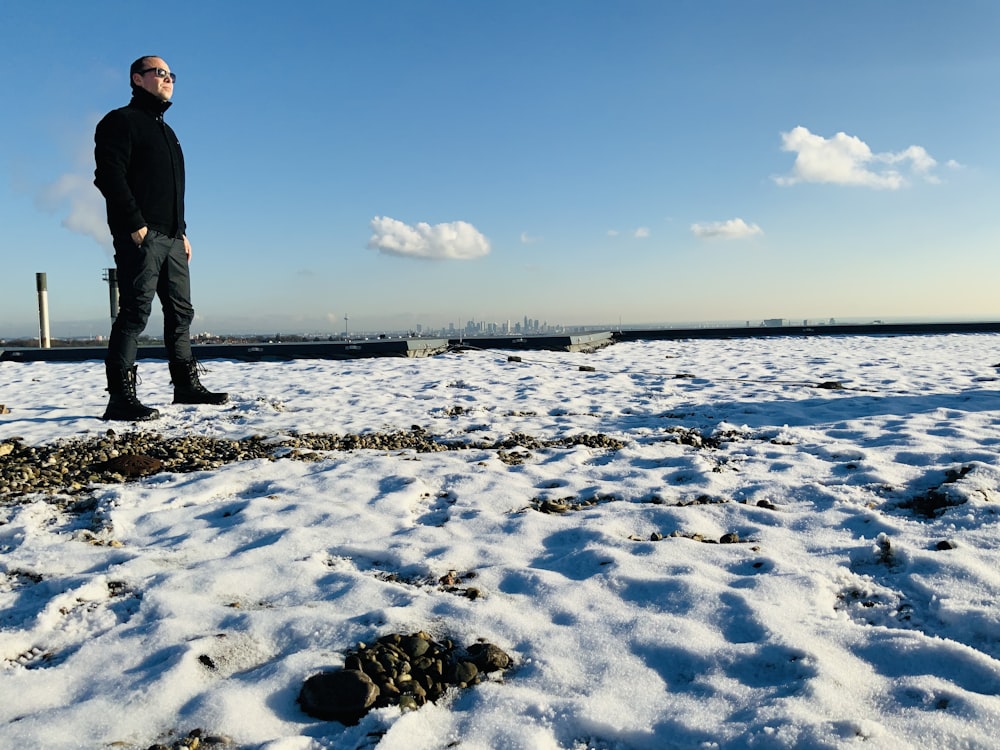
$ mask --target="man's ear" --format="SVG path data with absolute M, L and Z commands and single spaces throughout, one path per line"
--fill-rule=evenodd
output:
M 137 73 L 132 73 L 132 82 L 134 86 L 142 88 L 142 76 Z

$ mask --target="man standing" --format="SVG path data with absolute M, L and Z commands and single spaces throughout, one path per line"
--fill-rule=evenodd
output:
M 169 106 L 176 77 L 162 57 L 146 55 L 131 64 L 130 75 L 133 97 L 127 106 L 111 111 L 98 124 L 95 134 L 95 184 L 106 199 L 108 224 L 113 238 L 119 290 L 119 313 L 112 326 L 105 364 L 110 397 L 104 420 L 146 420 L 158 418 L 158 410 L 145 406 L 136 398 L 136 357 L 139 339 L 151 312 L 154 295 L 160 298 L 164 320 L 164 339 L 174 391 L 174 403 L 199 404 L 223 404 L 229 399 L 226 393 L 211 393 L 200 383 L 197 365 L 192 353 L 189 330 L 195 314 L 190 299 L 189 263 L 191 254 L 184 216 L 185 168 L 180 144 L 172 129 L 162 119 Z

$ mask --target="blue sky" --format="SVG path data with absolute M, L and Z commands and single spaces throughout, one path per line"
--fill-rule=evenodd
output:
M 100 116 L 129 99 L 127 67 L 140 54 L 161 54 L 178 76 L 168 120 L 180 136 L 188 167 L 187 206 L 197 332 L 325 332 L 373 330 L 531 317 L 562 324 L 901 317 L 997 319 L 1000 315 L 1000 97 L 1000 4 L 992 0 L 792 2 L 781 0 L 461 2 L 241 2 L 99 3 L 11 0 L 0 6 L 0 177 L 4 291 L 0 299 L 0 337 L 37 333 L 36 272 L 47 272 L 53 336 L 103 334 L 110 324 L 102 269 L 113 265 L 100 197 L 93 185 L 93 129 Z

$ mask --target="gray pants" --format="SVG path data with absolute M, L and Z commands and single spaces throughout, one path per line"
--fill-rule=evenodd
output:
M 170 237 L 150 229 L 142 245 L 137 248 L 129 236 L 114 237 L 114 243 L 119 292 L 119 313 L 112 326 L 106 360 L 109 365 L 130 368 L 136 359 L 138 339 L 146 327 L 151 312 L 154 295 L 159 297 L 162 306 L 164 321 L 164 344 L 170 361 L 191 360 L 192 356 L 189 331 L 195 314 L 190 299 L 190 280 L 188 264 L 182 239 Z

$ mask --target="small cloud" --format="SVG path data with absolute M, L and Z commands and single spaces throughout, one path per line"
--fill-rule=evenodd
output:
M 523 244 L 533 244 L 540 241 L 542 239 L 539 237 L 530 235 L 526 232 L 522 232 L 520 236 L 520 242 Z
M 952 159 L 947 161 L 945 165 L 947 168 L 955 170 L 960 170 L 965 168 L 965 166 L 957 161 Z
M 650 229 L 647 227 L 639 227 L 633 230 L 629 230 L 628 234 L 636 239 L 644 239 L 650 237 Z M 607 237 L 617 237 L 622 235 L 621 231 L 614 229 L 607 230 Z
M 900 152 L 875 153 L 862 139 L 839 132 L 829 139 L 812 133 L 805 127 L 799 126 L 782 135 L 782 149 L 796 154 L 791 174 L 774 178 L 778 185 L 792 185 L 800 183 L 823 183 L 896 190 L 909 184 L 909 178 L 899 169 L 908 167 L 909 176 L 917 177 L 929 182 L 938 181 L 931 173 L 937 163 L 922 146 L 911 146 Z
M 691 226 L 691 231 L 696 237 L 704 239 L 739 239 L 762 235 L 762 230 L 757 224 L 747 224 L 741 217 L 725 221 L 705 223 L 701 224 L 697 223 Z
M 391 217 L 374 217 L 370 224 L 373 233 L 366 247 L 387 254 L 428 259 L 473 259 L 487 255 L 491 250 L 489 241 L 471 224 L 461 221 L 432 225 L 422 222 L 413 227 Z

